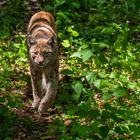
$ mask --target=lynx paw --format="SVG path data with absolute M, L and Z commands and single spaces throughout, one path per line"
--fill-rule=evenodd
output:
M 38 108 L 38 111 L 40 115 L 43 115 L 45 111 L 45 107 L 46 109 L 45 104 L 41 103 L 40 104 Z
M 33 101 L 32 106 L 33 109 L 37 109 L 39 105 L 40 101 L 41 100 L 35 100 L 37 101 Z

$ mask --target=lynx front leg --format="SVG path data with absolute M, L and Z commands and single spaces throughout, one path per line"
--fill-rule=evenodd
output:
M 38 109 L 39 113 L 39 114 L 43 114 L 46 108 L 49 108 L 52 104 L 55 98 L 57 91 L 57 79 L 54 78 L 52 81 L 52 79 L 45 83 L 48 85 L 46 86 L 47 90 L 46 88 L 46 93 L 42 100 L 41 101 Z
M 32 71 L 31 74 L 32 87 L 33 93 L 33 99 L 32 108 L 36 109 L 36 107 L 37 109 L 42 98 L 42 74 L 38 71 Z

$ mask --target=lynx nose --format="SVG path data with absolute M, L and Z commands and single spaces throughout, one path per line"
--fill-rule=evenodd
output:
M 45 60 L 41 57 L 38 57 L 36 61 L 39 65 L 43 65 L 44 61 Z
M 42 65 L 43 63 L 43 61 L 38 62 L 39 65 Z

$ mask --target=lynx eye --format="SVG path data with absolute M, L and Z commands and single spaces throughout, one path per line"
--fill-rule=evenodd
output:
M 31 52 L 35 55 L 37 55 L 39 53 L 37 52 Z
M 50 52 L 46 52 L 46 51 L 41 54 L 46 57 L 50 55 L 52 53 Z

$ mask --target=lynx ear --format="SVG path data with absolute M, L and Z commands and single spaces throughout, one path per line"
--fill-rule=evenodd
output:
M 53 44 L 57 42 L 56 39 L 57 38 L 51 37 L 50 37 L 48 41 L 48 45 L 53 46 Z
M 34 45 L 38 42 L 30 35 L 29 34 L 29 38 L 28 38 L 30 46 Z

